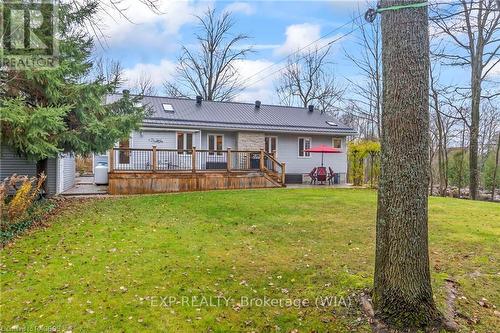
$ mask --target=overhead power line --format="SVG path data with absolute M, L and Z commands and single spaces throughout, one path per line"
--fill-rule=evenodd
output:
M 361 14 L 350 21 L 335 29 L 327 33 L 314 41 L 292 53 L 283 58 L 279 61 L 257 72 L 245 80 L 251 82 L 243 86 L 242 90 L 246 89 L 268 78 L 264 77 L 254 81 L 249 81 L 253 78 L 266 71 L 272 68 L 289 59 L 293 56 L 299 53 L 313 45 L 337 31 L 351 24 L 364 15 L 365 14 Z M 353 28 L 348 32 L 342 35 L 320 47 L 315 50 L 319 51 L 330 46 L 335 43 L 351 34 L 355 31 L 361 27 L 359 26 L 354 28 Z M 266 76 L 270 76 L 277 73 L 281 71 L 287 67 L 287 64 L 271 72 Z M 305 59 L 306 55 L 303 56 L 299 57 L 298 56 L 297 60 Z M 361 24 L 364 25 L 365 23 Z
M 289 59 L 293 56 L 300 53 L 311 46 L 340 30 L 351 24 L 357 20 L 365 15 L 365 12 L 349 21 L 338 27 L 328 32 L 305 46 L 290 54 L 284 57 L 277 62 L 271 65 L 266 67 L 247 78 L 246 81 L 250 83 L 244 85 L 241 92 L 236 95 L 238 95 L 242 93 L 244 89 L 246 89 L 268 78 L 266 77 L 262 78 L 255 81 L 250 81 L 255 77 Z M 367 23 L 362 23 L 361 25 L 356 27 L 352 29 L 344 35 L 340 36 L 334 40 L 329 42 L 318 49 L 319 50 L 329 46 L 338 41 L 346 37 L 351 34 L 362 26 Z M 431 5 L 451 5 L 459 3 L 458 1 L 456 2 L 430 2 Z M 272 75 L 281 71 L 287 67 L 283 66 L 267 75 Z M 430 4 L 426 2 L 424 3 L 418 3 L 417 6 L 422 6 Z M 300 60 L 305 58 L 305 56 L 301 56 L 296 60 Z
M 251 80 L 255 77 L 264 72 L 272 68 L 289 59 L 293 56 L 300 53 L 311 46 L 340 30 L 351 24 L 364 15 L 362 14 L 345 23 L 342 25 L 332 30 L 321 36 L 317 39 L 297 50 L 282 58 L 275 63 L 266 67 L 247 78 L 246 79 L 247 82 Z M 342 38 L 338 38 L 326 45 L 330 45 L 334 42 Z M 351 30 L 348 34 L 352 33 Z M 340 37 L 346 37 L 345 36 Z

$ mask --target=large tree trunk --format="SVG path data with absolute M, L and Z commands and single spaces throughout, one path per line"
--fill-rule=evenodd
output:
M 381 172 L 379 190 L 376 234 L 376 255 L 374 289 L 374 303 L 377 317 L 390 326 L 399 329 L 425 328 L 434 326 L 439 322 L 441 317 L 435 306 L 431 288 L 428 249 L 428 235 L 427 224 L 428 218 L 429 150 L 429 102 L 428 98 L 429 86 L 429 46 L 427 9 L 425 7 L 385 11 L 382 15 L 383 92 Z M 381 4 L 381 8 L 395 5 L 415 3 L 420 1 L 401 0 L 397 1 L 384 0 Z

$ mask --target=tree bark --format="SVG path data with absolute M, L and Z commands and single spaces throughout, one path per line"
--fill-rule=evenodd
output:
M 433 196 L 434 192 L 433 191 L 434 183 L 434 179 L 432 167 L 432 161 L 434 157 L 434 152 L 432 147 L 429 147 L 429 166 L 428 164 L 429 170 L 429 196 Z
M 498 172 L 500 149 L 500 132 L 499 135 L 497 143 L 496 155 L 495 160 L 496 162 L 493 175 L 492 186 L 492 191 L 491 198 L 492 202 L 494 199 L 496 186 L 497 170 Z
M 435 111 L 436 118 L 437 136 L 437 145 L 438 161 L 439 183 L 439 196 L 445 196 L 447 187 L 445 180 L 446 177 L 445 164 L 444 138 L 443 137 L 444 128 L 442 118 L 440 113 L 439 96 L 438 92 L 434 84 L 434 80 L 432 71 L 431 69 L 430 76 L 430 87 L 432 99 L 433 107 Z M 432 176 L 432 165 L 433 161 L 431 157 L 430 163 L 431 167 L 431 178 Z
M 429 148 L 429 52 L 428 21 L 427 7 L 384 11 L 382 15 L 382 34 L 383 92 L 381 172 L 379 189 L 376 234 L 376 255 L 374 289 L 374 301 L 376 316 L 392 328 L 405 330 L 430 328 L 441 324 L 441 316 L 434 303 L 430 279 L 427 224 L 428 220 Z M 395 1 L 385 0 L 380 3 L 382 8 L 395 5 L 416 3 L 421 1 L 403 0 Z
M 476 68 L 475 63 L 479 61 L 478 59 L 473 59 L 472 63 L 471 86 L 472 90 L 471 107 L 471 121 L 470 132 L 469 155 L 469 195 L 472 200 L 476 200 L 478 192 L 479 182 L 478 153 L 479 147 L 479 130 L 480 108 L 481 82 L 480 78 L 481 74 L 481 70 Z
M 461 192 L 462 190 L 463 170 L 463 168 L 466 150 L 465 147 L 465 134 L 466 126 L 465 121 L 463 127 L 462 131 L 461 148 L 461 156 L 459 172 L 459 179 L 458 188 L 459 198 L 462 198 Z

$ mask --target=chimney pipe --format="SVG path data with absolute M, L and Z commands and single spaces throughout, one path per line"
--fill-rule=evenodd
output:
M 196 103 L 197 105 L 201 105 L 202 103 L 202 96 L 198 96 L 200 95 L 196 96 Z
M 308 108 L 309 112 L 313 112 L 314 110 L 314 105 L 309 105 Z
M 260 109 L 261 105 L 261 101 L 257 100 L 255 102 L 255 107 L 256 109 Z

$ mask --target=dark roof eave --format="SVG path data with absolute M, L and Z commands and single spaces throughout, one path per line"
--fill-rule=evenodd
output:
M 305 134 L 303 133 L 330 135 L 354 135 L 358 133 L 355 130 L 350 128 L 332 128 L 310 127 L 286 126 L 285 125 L 281 126 L 254 124 L 245 124 L 223 123 L 208 122 L 205 124 L 197 124 L 199 123 L 204 123 L 199 121 L 193 122 L 186 122 L 183 120 L 177 120 L 179 124 L 173 124 L 153 122 L 144 122 L 142 127 L 153 128 L 175 128 L 181 126 L 186 128 L 199 129 L 219 129 L 241 131 L 262 131 L 282 133 L 298 133 Z M 209 126 L 215 124 L 220 126 Z M 173 121 L 171 120 L 163 120 L 164 121 Z M 152 118 L 148 118 L 149 121 Z

